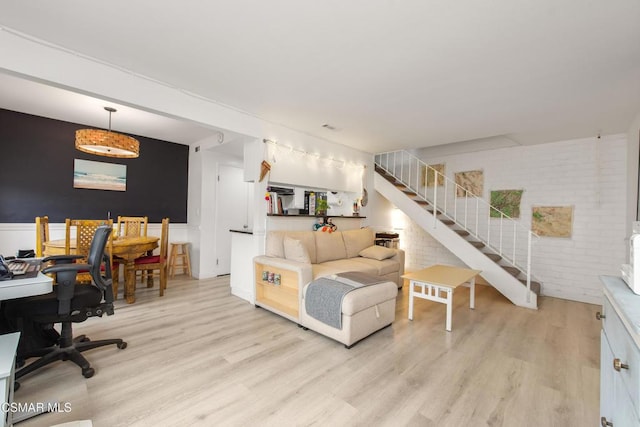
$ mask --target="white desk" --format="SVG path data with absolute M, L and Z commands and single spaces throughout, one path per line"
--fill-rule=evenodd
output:
M 413 320 L 414 298 L 419 298 L 441 303 L 446 304 L 446 330 L 451 332 L 452 318 L 452 307 L 453 293 L 456 287 L 463 285 L 470 287 L 470 308 L 473 309 L 475 302 L 475 277 L 482 271 L 451 266 L 441 265 L 434 265 L 434 266 L 421 270 L 403 275 L 402 278 L 410 281 L 409 304 L 409 311 L 408 316 L 409 320 Z
M 37 276 L 33 278 L 16 279 L 0 281 L 0 301 L 5 300 L 44 294 L 51 292 L 53 288 L 53 279 L 40 272 L 39 271 Z
M 0 301 L 49 293 L 53 290 L 53 279 L 38 271 L 37 276 L 32 278 L 16 279 L 0 281 Z M 0 403 L 5 402 L 9 403 L 13 402 L 14 375 L 13 368 L 15 364 L 15 356 L 18 344 L 19 333 L 11 333 L 13 334 L 0 335 L 0 394 L 4 389 L 4 395 L 3 399 Z M 40 413 L 14 413 L 9 412 L 5 414 L 0 411 L 3 416 L 3 426 L 10 426 L 14 423 L 22 421 Z M 6 373 L 5 362 L 11 367 L 10 375 Z

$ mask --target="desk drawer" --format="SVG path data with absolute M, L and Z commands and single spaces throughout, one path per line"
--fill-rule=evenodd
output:
M 613 354 L 613 360 L 601 360 L 602 369 L 609 369 L 613 371 L 614 376 L 618 376 L 622 381 L 623 385 L 630 397 L 636 413 L 640 412 L 640 350 L 638 349 L 619 316 L 607 298 L 604 299 L 603 310 L 606 316 L 603 320 L 603 328 L 606 335 Z M 620 361 L 618 366 L 619 370 L 614 368 L 614 360 Z M 627 366 L 625 368 L 620 365 Z

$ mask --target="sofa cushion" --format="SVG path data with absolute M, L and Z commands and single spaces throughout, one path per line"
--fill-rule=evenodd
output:
M 285 258 L 284 245 L 284 237 L 287 236 L 293 239 L 299 240 L 303 245 L 307 251 L 311 264 L 316 262 L 315 232 L 305 231 L 271 231 L 267 233 L 265 255 L 278 258 Z
M 357 257 L 350 259 L 354 264 L 354 266 L 358 264 L 361 266 L 353 269 L 356 271 L 364 271 L 363 269 L 368 269 L 372 268 L 375 269 L 377 275 L 382 276 L 399 271 L 399 264 L 398 260 L 394 259 L 387 259 L 379 261 L 374 259 L 361 257 Z M 368 267 L 361 267 L 366 265 Z
M 316 263 L 322 263 L 327 261 L 338 260 L 347 258 L 345 246 L 341 232 L 325 233 L 327 232 L 315 232 L 316 256 Z
M 293 261 L 305 263 L 310 263 L 310 258 L 308 252 L 300 240 L 294 239 L 286 235 L 283 242 L 285 258 Z
M 389 300 L 396 298 L 398 292 L 397 285 L 390 281 L 378 284 L 364 287 L 352 291 L 346 294 L 342 302 L 342 313 L 348 316 L 352 316 L 363 310 L 382 303 Z
M 330 276 L 339 273 L 351 271 L 358 271 L 375 275 L 378 275 L 378 267 L 358 262 L 353 259 L 340 259 L 318 264 L 312 264 L 312 271 L 313 279 L 320 277 Z
M 397 252 L 393 249 L 377 245 L 374 245 L 360 251 L 358 255 L 365 258 L 369 258 L 381 261 L 393 257 Z
M 357 229 L 342 231 L 343 239 L 346 251 L 346 258 L 352 258 L 357 256 L 364 249 L 375 244 L 375 235 L 372 229 L 368 228 Z

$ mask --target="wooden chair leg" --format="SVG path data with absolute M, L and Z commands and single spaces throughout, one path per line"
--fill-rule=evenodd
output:
M 167 277 L 167 267 L 166 265 L 162 268 L 160 268 L 160 277 L 159 282 L 160 292 L 160 296 L 164 296 L 164 291 L 166 287 Z
M 116 265 L 112 272 L 112 287 L 114 296 L 114 300 L 117 299 L 118 292 L 119 288 L 119 265 Z

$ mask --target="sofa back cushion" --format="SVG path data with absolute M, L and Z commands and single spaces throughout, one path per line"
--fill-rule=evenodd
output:
M 304 245 L 300 240 L 291 238 L 287 234 L 284 238 L 284 253 L 286 259 L 298 262 L 305 263 L 310 263 L 310 258 L 307 250 Z
M 311 232 L 315 234 L 316 249 L 316 263 L 319 263 L 346 258 L 346 251 L 344 242 L 342 232 L 327 232 L 317 231 L 315 232 Z
M 315 232 L 309 231 L 270 231 L 267 233 L 266 242 L 265 255 L 273 257 L 285 258 L 284 241 L 285 236 L 295 240 L 299 240 L 306 250 L 311 263 L 316 263 L 316 257 Z
M 375 235 L 371 228 L 360 228 L 362 229 L 347 230 L 342 232 L 344 243 L 346 250 L 346 257 L 349 258 L 357 257 L 361 251 L 374 245 Z

